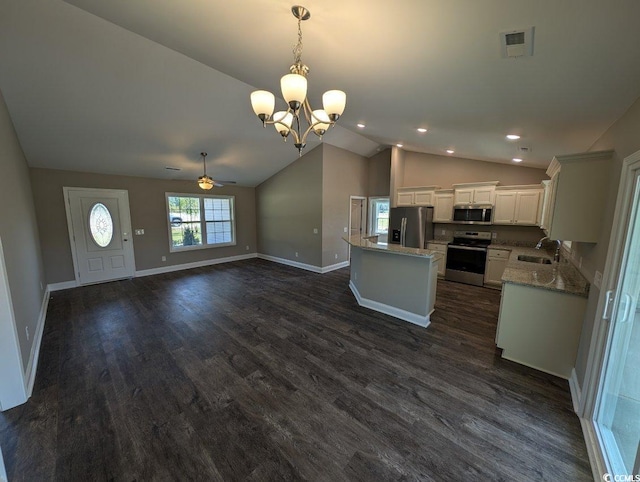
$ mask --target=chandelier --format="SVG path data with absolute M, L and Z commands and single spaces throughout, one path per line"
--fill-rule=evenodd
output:
M 201 189 L 206 190 L 211 190 L 214 186 L 214 181 L 211 177 L 206 174 L 206 160 L 207 152 L 201 152 L 203 162 L 204 174 L 198 178 L 198 184 Z
M 288 106 L 287 111 L 279 111 L 274 114 L 275 104 L 275 97 L 273 93 L 263 90 L 252 91 L 251 98 L 252 108 L 265 127 L 271 123 L 286 142 L 287 137 L 292 134 L 295 146 L 301 155 L 306 143 L 307 136 L 311 131 L 321 139 L 329 127 L 333 126 L 345 109 L 346 101 L 346 94 L 339 90 L 329 90 L 323 94 L 323 109 L 312 110 L 307 97 L 307 76 L 310 69 L 301 62 L 302 48 L 302 38 L 301 21 L 310 19 L 310 13 L 304 6 L 292 6 L 291 11 L 298 20 L 298 40 L 293 50 L 294 62 L 290 68 L 290 73 L 285 75 L 281 79 L 281 86 L 282 94 Z M 305 119 L 308 127 L 302 132 L 301 117 Z

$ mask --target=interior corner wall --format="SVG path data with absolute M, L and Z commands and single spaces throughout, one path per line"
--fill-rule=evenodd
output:
M 323 154 L 324 144 L 320 144 L 258 186 L 256 192 L 257 242 L 259 253 L 265 255 L 318 267 L 322 267 L 322 204 Z M 315 229 L 319 230 L 317 234 L 313 234 Z
M 324 144 L 323 159 L 322 188 L 322 268 L 348 261 L 348 245 L 342 238 L 348 234 L 343 231 L 349 226 L 350 196 L 367 196 L 369 180 L 369 160 L 359 155 L 331 145 Z
M 257 244 L 256 240 L 255 191 L 254 187 L 228 186 L 217 188 L 209 194 L 235 195 L 236 229 L 236 245 L 179 252 L 170 252 L 165 193 L 204 193 L 194 181 L 151 179 L 138 177 L 33 168 L 30 171 L 34 191 L 33 195 L 40 232 L 48 234 L 41 239 L 42 251 L 47 283 L 57 283 L 75 280 L 63 193 L 63 187 L 74 187 L 128 190 L 132 229 L 144 229 L 144 235 L 133 236 L 136 270 L 138 271 L 255 253 Z M 166 256 L 166 261 L 162 261 L 162 256 Z
M 640 149 L 640 97 L 594 144 L 588 151 L 614 150 L 608 187 L 609 193 L 602 222 L 601 235 L 597 243 L 573 243 L 572 248 L 576 254 L 577 259 L 582 258 L 582 272 L 592 281 L 596 270 L 604 272 L 605 265 L 613 223 L 623 160 L 627 157 Z M 575 366 L 578 382 L 581 388 L 585 378 L 593 330 L 597 314 L 597 307 L 600 290 L 591 282 L 588 303 Z
M 505 164 L 416 152 L 405 151 L 404 169 L 401 186 L 422 186 L 437 185 L 444 189 L 451 188 L 453 184 L 489 181 L 499 181 L 502 186 L 515 185 L 538 184 L 543 180 L 550 178 L 546 175 L 546 169 L 528 167 L 520 165 Z
M 389 148 L 369 158 L 368 163 L 368 196 L 373 197 L 388 197 L 390 194 L 391 158 L 391 149 Z
M 38 231 L 27 162 L 21 147 L 3 97 L 0 91 L 0 163 L 2 170 L 0 177 L 0 204 L 2 211 L 0 218 L 0 237 L 2 241 L 6 266 L 6 273 L 14 316 L 15 332 L 17 333 L 23 370 L 27 370 L 37 331 L 38 322 L 45 292 L 44 285 L 45 280 Z M 27 328 L 31 336 L 27 340 Z

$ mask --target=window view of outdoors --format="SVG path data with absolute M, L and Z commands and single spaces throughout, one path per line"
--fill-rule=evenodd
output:
M 375 232 L 374 234 L 388 234 L 389 214 L 389 201 L 377 201 L 375 204 L 375 222 L 374 226 Z
M 171 224 L 172 247 L 193 246 L 202 245 L 200 206 L 200 199 L 196 197 L 168 196 L 169 215 Z
M 231 204 L 230 199 L 220 198 L 205 198 L 204 203 L 207 238 L 207 244 L 232 243 L 232 221 Z

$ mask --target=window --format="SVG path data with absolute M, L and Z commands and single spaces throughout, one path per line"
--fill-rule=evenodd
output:
M 234 196 L 221 196 L 190 194 L 180 194 L 166 193 L 170 243 L 170 251 L 177 251 L 235 245 L 235 227 Z
M 389 198 L 370 198 L 370 216 L 369 235 L 379 235 L 379 242 L 386 242 L 388 233 L 389 213 Z

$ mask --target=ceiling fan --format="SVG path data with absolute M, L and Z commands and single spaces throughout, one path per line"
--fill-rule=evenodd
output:
M 207 152 L 201 152 L 203 163 L 203 175 L 198 178 L 198 184 L 201 189 L 205 190 L 209 190 L 215 187 L 222 187 L 228 184 L 236 184 L 236 181 L 216 181 L 206 174 L 206 160 Z

